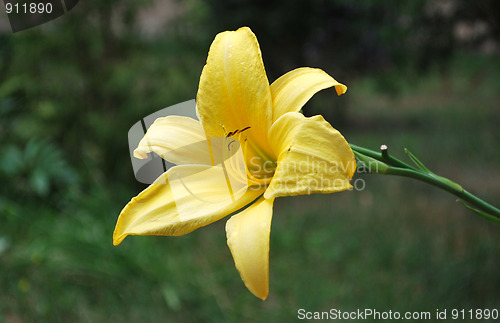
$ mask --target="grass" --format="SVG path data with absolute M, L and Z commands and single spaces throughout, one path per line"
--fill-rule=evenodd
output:
M 365 190 L 279 199 L 275 203 L 271 239 L 270 296 L 265 303 L 251 295 L 240 280 L 225 241 L 224 220 L 182 237 L 129 237 L 118 247 L 112 247 L 111 238 L 116 218 L 122 206 L 139 191 L 106 182 L 98 182 L 79 194 L 63 196 L 71 202 L 62 205 L 38 198 L 24 204 L 22 195 L 18 200 L 0 199 L 2 222 L 0 229 L 0 322 L 178 322 L 226 322 L 289 321 L 297 319 L 297 310 L 328 311 L 333 308 L 345 311 L 368 308 L 384 311 L 428 311 L 435 314 L 436 309 L 499 308 L 500 229 L 465 210 L 450 194 L 408 179 L 358 174 L 356 178 L 365 182 Z M 394 154 L 404 159 L 402 148 L 407 147 L 438 174 L 449 177 L 498 206 L 500 199 L 500 150 L 498 77 L 490 66 L 498 61 L 476 61 L 473 67 L 453 69 L 446 85 L 438 74 L 409 80 L 395 76 L 401 91 L 398 95 L 378 91 L 376 76 L 352 81 L 346 122 L 340 129 L 349 141 L 372 149 L 386 143 Z M 457 66 L 467 66 L 467 57 L 458 59 Z M 470 91 L 472 82 L 477 90 Z

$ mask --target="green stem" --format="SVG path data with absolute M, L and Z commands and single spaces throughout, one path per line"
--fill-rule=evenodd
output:
M 386 146 L 382 146 L 381 153 L 368 149 L 350 143 L 351 148 L 360 162 L 359 167 L 364 167 L 364 170 L 368 169 L 368 173 L 394 175 L 413 178 L 427 183 L 447 191 L 453 194 L 463 201 L 464 206 L 478 215 L 500 226 L 500 210 L 492 205 L 465 190 L 459 185 L 448 179 L 435 174 L 428 170 L 417 158 L 407 151 L 407 153 L 418 168 L 412 166 L 390 155 Z M 373 165 L 377 166 L 375 168 L 371 167 Z

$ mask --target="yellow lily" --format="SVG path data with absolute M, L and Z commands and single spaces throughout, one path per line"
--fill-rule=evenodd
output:
M 269 290 L 269 241 L 273 202 L 276 197 L 315 193 L 332 193 L 352 188 L 350 181 L 356 169 L 355 157 L 344 137 L 319 115 L 308 118 L 298 112 L 316 92 L 333 86 L 339 96 L 348 89 L 320 69 L 298 68 L 284 75 L 269 85 L 256 37 L 248 27 L 236 30 L 218 34 L 211 46 L 206 64 L 201 75 L 197 97 L 197 112 L 199 121 L 187 117 L 173 116 L 156 119 L 133 154 L 139 158 L 145 158 L 150 151 L 177 165 L 165 173 L 126 205 L 119 216 L 113 236 L 113 245 L 119 245 L 127 235 L 155 235 L 174 236 L 183 235 L 220 219 L 234 212 L 239 211 L 228 220 L 226 226 L 227 242 L 236 266 L 245 285 L 256 297 L 266 300 Z M 226 143 L 231 139 L 240 143 L 241 158 L 235 157 L 217 162 L 218 149 L 227 155 Z M 219 137 L 221 145 L 212 145 Z M 232 174 L 228 180 L 228 172 Z

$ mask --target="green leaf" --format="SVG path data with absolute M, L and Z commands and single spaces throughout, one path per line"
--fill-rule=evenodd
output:
M 405 152 L 421 171 L 427 173 L 427 174 L 445 184 L 454 190 L 458 192 L 463 192 L 463 188 L 458 184 L 444 177 L 437 175 L 431 171 L 414 155 L 406 148 L 404 150 Z
M 162 290 L 162 293 L 165 301 L 168 307 L 174 311 L 178 311 L 182 306 L 182 304 L 177 291 L 176 289 L 170 286 L 164 286 Z
M 21 170 L 22 172 L 23 164 L 24 163 L 22 153 L 19 148 L 13 145 L 9 145 L 3 149 L 0 153 L 0 171 L 2 171 L 6 174 L 12 176 L 16 176 Z
M 38 194 L 42 196 L 46 196 L 48 194 L 50 187 L 50 183 L 49 179 L 47 175 L 43 170 L 37 169 L 31 174 L 30 179 L 30 184 L 33 190 Z
M 409 157 L 415 164 L 419 169 L 427 173 L 432 173 L 423 163 L 406 148 L 404 148 L 405 153 L 409 156 Z
M 475 213 L 481 217 L 500 226 L 500 218 L 498 218 L 490 214 L 477 209 L 472 207 L 467 204 L 462 200 L 456 200 L 459 202 L 465 207 L 471 211 Z

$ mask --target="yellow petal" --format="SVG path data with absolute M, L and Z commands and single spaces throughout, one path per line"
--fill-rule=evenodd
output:
M 204 129 L 208 137 L 220 137 L 245 129 L 241 134 L 248 138 L 249 148 L 257 154 L 268 155 L 270 150 L 267 141 L 267 133 L 271 125 L 272 111 L 272 101 L 268 82 L 261 56 L 259 45 L 255 36 L 249 28 L 245 27 L 237 30 L 224 32 L 217 35 L 211 46 L 205 67 L 202 72 L 197 97 L 197 110 Z
M 192 164 L 211 165 L 211 157 L 209 147 L 202 127 L 200 122 L 191 118 L 182 116 L 166 116 L 168 117 L 159 118 L 151 125 L 135 150 L 134 155 L 136 158 L 145 159 L 148 153 L 153 152 L 172 163 L 180 165 L 185 164 Z
M 319 115 L 308 118 L 297 112 L 289 112 L 280 117 L 272 126 L 269 133 L 271 146 L 278 157 L 277 168 L 272 180 L 264 196 L 268 198 L 316 193 L 328 193 L 340 191 L 352 188 L 350 181 L 356 169 L 356 162 L 353 154 L 344 137 Z
M 285 74 L 272 83 L 270 87 L 273 101 L 273 122 L 287 112 L 298 112 L 309 99 L 316 93 L 321 90 L 334 86 L 338 95 L 345 93 L 347 89 L 346 86 L 338 82 L 329 75 L 320 69 L 304 67 L 293 70 Z
M 155 235 L 176 236 L 186 234 L 198 228 L 214 222 L 231 213 L 238 210 L 254 200 L 263 193 L 263 190 L 244 189 L 229 191 L 227 176 L 218 166 L 175 166 L 161 176 L 152 184 L 127 204 L 120 214 L 114 231 L 113 240 L 114 245 L 118 245 L 128 235 Z
M 264 300 L 267 298 L 269 290 L 269 243 L 272 214 L 272 210 L 274 199 L 268 199 L 260 198 L 257 202 L 241 212 L 231 217 L 227 222 L 226 226 L 227 242 L 233 257 L 236 267 L 239 272 L 242 279 L 248 289 L 256 296 Z

